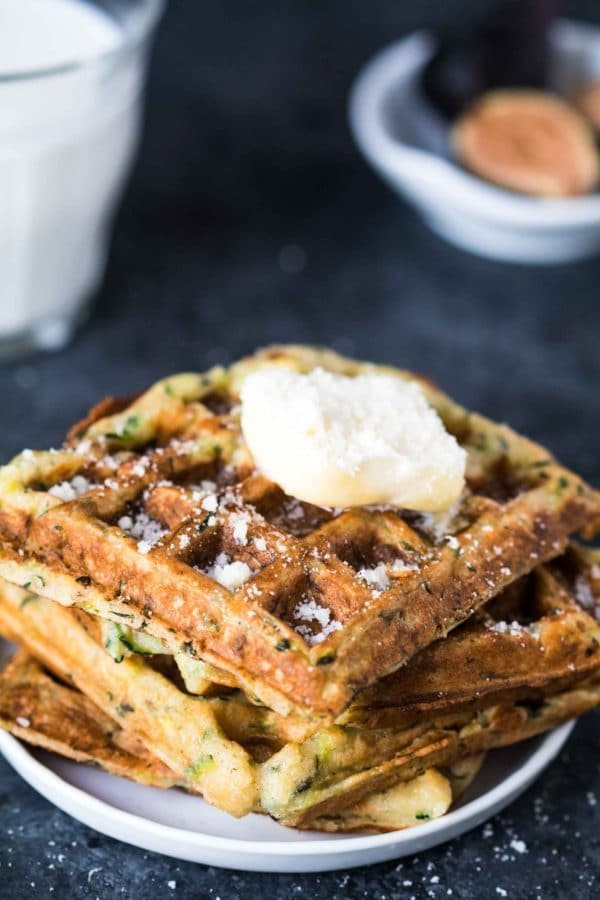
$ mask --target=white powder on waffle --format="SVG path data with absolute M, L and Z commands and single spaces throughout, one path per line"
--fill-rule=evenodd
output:
M 259 552 L 265 552 L 267 548 L 267 544 L 265 539 L 260 537 L 254 538 L 254 544 Z
M 248 544 L 248 527 L 251 521 L 251 517 L 249 513 L 240 511 L 233 513 L 230 517 L 230 522 L 232 526 L 232 534 L 234 542 L 242 547 Z
M 288 494 L 301 500 L 325 507 L 343 507 L 382 503 L 428 512 L 448 509 L 459 497 L 464 487 L 466 452 L 446 430 L 417 382 L 389 375 L 372 373 L 349 377 L 331 373 L 318 368 L 304 375 L 283 367 L 271 367 L 250 374 L 242 384 L 242 430 L 256 465 Z
M 65 502 L 73 501 L 97 485 L 82 475 L 76 475 L 67 481 L 54 485 L 49 489 L 49 493 L 53 496 Z
M 150 462 L 150 458 L 145 456 L 139 458 L 134 465 L 131 470 L 132 474 L 138 477 L 142 477 L 146 474 L 146 470 Z
M 202 571 L 207 575 L 212 578 L 228 590 L 233 591 L 240 587 L 250 579 L 253 573 L 251 568 L 245 563 L 241 561 L 231 561 L 227 554 L 222 551 L 217 557 L 212 565 Z
M 138 542 L 138 549 L 140 553 L 147 554 L 149 551 L 167 531 L 157 520 L 151 518 L 144 511 L 139 511 L 132 516 L 128 515 L 122 516 L 118 521 L 118 527 L 127 533 Z
M 363 568 L 357 572 L 357 577 L 366 583 L 372 590 L 374 597 L 378 596 L 390 587 L 390 581 L 388 577 L 385 565 L 380 562 L 375 568 Z
M 539 634 L 533 626 L 525 626 L 515 620 L 511 622 L 499 621 L 488 625 L 489 630 L 502 634 L 508 634 L 514 636 L 523 636 L 521 635 L 526 634 L 539 640 Z
M 400 559 L 395 559 L 390 567 L 390 570 L 393 575 L 397 575 L 405 573 L 411 571 L 419 571 L 419 565 L 415 562 L 408 562 L 404 560 Z
M 334 618 L 328 608 L 320 605 L 313 598 L 301 600 L 294 609 L 293 616 L 297 623 L 293 629 L 304 638 L 308 644 L 312 646 L 321 643 L 333 632 L 341 629 L 341 623 Z M 319 630 L 314 630 L 315 624 Z
M 114 471 L 118 469 L 121 461 L 118 457 L 110 454 L 106 454 L 100 461 L 100 465 Z
M 211 512 L 216 512 L 219 506 L 218 499 L 216 494 L 209 494 L 204 496 L 201 502 L 201 505 L 204 510 Z
M 187 487 L 192 493 L 192 499 L 196 502 L 200 501 L 207 495 L 216 493 L 217 487 L 216 482 L 205 480 L 198 485 L 191 485 Z

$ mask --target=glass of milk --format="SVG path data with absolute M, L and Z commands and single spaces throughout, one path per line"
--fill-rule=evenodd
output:
M 83 315 L 104 271 L 111 224 L 140 135 L 141 103 L 150 41 L 164 4 L 161 0 L 0 0 L 0 359 L 37 349 L 57 349 L 66 343 Z

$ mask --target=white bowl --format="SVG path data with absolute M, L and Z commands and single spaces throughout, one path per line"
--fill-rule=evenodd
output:
M 481 255 L 514 262 L 554 264 L 584 258 L 600 252 L 600 193 L 565 199 L 541 199 L 524 196 L 500 189 L 468 173 L 452 161 L 447 141 L 447 129 L 422 97 L 419 87 L 421 72 L 435 49 L 435 40 L 429 32 L 416 32 L 384 49 L 359 74 L 352 89 L 349 104 L 350 123 L 355 140 L 365 156 L 384 179 L 417 209 L 432 229 L 454 244 Z M 567 94 L 584 81 L 600 78 L 600 27 L 562 20 L 555 24 L 551 37 L 553 88 Z

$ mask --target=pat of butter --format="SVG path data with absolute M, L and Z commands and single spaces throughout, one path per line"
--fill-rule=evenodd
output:
M 437 512 L 449 508 L 460 495 L 464 486 L 466 453 L 446 430 L 417 383 L 389 375 L 369 374 L 347 377 L 316 369 L 306 375 L 278 367 L 254 372 L 245 379 L 241 388 L 243 434 L 257 467 L 289 495 L 316 505 L 342 507 L 388 503 L 399 507 L 426 512 Z

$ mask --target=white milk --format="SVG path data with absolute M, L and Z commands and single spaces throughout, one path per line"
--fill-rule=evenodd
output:
M 123 48 L 124 32 L 118 24 L 98 9 L 77 0 L 0 0 L 0 346 L 17 341 L 36 346 L 59 346 L 67 340 L 85 303 L 98 283 L 104 268 L 110 222 L 134 151 L 139 131 L 140 94 L 144 70 L 144 41 Z
M 25 72 L 62 65 L 68 62 L 84 60 L 115 47 L 119 43 L 120 33 L 115 23 L 99 9 L 71 0 L 0 0 L 0 74 Z

